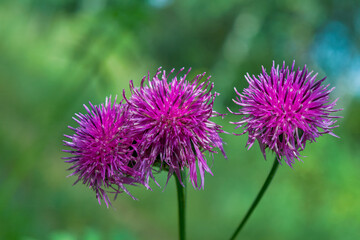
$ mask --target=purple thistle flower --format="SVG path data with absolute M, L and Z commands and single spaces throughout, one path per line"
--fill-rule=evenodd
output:
M 212 94 L 213 84 L 209 82 L 210 76 L 202 84 L 200 82 L 205 73 L 196 76 L 191 83 L 186 78 L 191 69 L 183 76 L 178 79 L 177 75 L 185 68 L 182 68 L 176 76 L 168 83 L 169 75 L 174 72 L 174 68 L 167 77 L 164 70 L 161 78 L 160 75 L 161 71 L 160 67 L 153 78 L 147 77 L 148 85 L 145 85 L 146 75 L 142 80 L 140 88 L 135 88 L 132 81 L 130 81 L 130 87 L 132 95 L 128 102 L 131 114 L 131 118 L 133 122 L 132 133 L 138 144 L 140 158 L 142 159 L 142 169 L 146 172 L 145 181 L 148 183 L 150 177 L 154 179 L 152 171 L 154 166 L 159 166 L 168 170 L 168 181 L 174 172 L 182 184 L 180 171 L 189 167 L 189 177 L 194 187 L 199 189 L 204 187 L 204 172 L 212 174 L 207 162 L 204 152 L 216 153 L 215 147 L 219 148 L 225 157 L 226 157 L 222 144 L 222 140 L 219 136 L 219 133 L 224 132 L 221 127 L 208 119 L 214 116 L 220 116 L 213 109 L 213 103 L 217 93 Z M 201 179 L 201 184 L 198 184 L 198 177 L 197 168 Z
M 291 167 L 295 158 L 300 160 L 300 151 L 304 149 L 307 141 L 313 142 L 318 137 L 327 133 L 333 136 L 338 137 L 331 131 L 336 127 L 334 118 L 340 118 L 337 116 L 330 116 L 331 112 L 336 112 L 343 109 L 333 109 L 338 99 L 329 104 L 329 95 L 334 89 L 327 90 L 328 86 L 321 85 L 326 78 L 316 81 L 317 73 L 312 75 L 313 71 L 309 72 L 305 65 L 303 70 L 298 69 L 294 72 L 295 60 L 290 71 L 283 62 L 283 66 L 279 71 L 279 65 L 275 66 L 274 62 L 269 76 L 263 66 L 262 68 L 263 73 L 257 77 L 248 75 L 244 76 L 250 85 L 240 94 L 235 87 L 235 92 L 239 95 L 234 102 L 242 107 L 238 113 L 234 113 L 228 108 L 231 113 L 238 115 L 245 116 L 238 122 L 232 122 L 238 127 L 244 127 L 245 131 L 241 134 L 249 133 L 247 144 L 249 150 L 257 138 L 262 152 L 266 159 L 265 149 L 268 148 L 275 152 L 280 158 L 284 157 L 284 161 Z
M 139 182 L 140 173 L 136 169 L 134 154 L 133 140 L 127 137 L 128 128 L 126 124 L 128 117 L 127 104 L 116 104 L 116 97 L 113 104 L 111 104 L 111 97 L 106 99 L 105 105 L 95 106 L 90 103 L 91 110 L 84 104 L 87 114 L 75 114 L 77 118 L 72 118 L 79 124 L 79 128 L 68 127 L 75 132 L 72 136 L 66 135 L 71 141 L 64 141 L 64 145 L 72 148 L 74 150 L 62 150 L 75 156 L 63 158 L 70 160 L 64 161 L 73 164 L 68 170 L 73 170 L 74 172 L 68 176 L 77 175 L 78 177 L 74 184 L 80 181 L 96 192 L 96 196 L 100 205 L 103 198 L 107 206 L 111 203 L 105 189 L 109 189 L 115 193 L 115 199 L 118 193 L 125 192 L 134 198 L 126 189 L 125 184 L 133 185 Z

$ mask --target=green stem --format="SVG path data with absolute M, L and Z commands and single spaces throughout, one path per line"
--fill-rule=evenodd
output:
M 186 239 L 185 234 L 185 211 L 186 203 L 185 205 L 186 199 L 186 195 L 185 197 L 186 188 L 185 190 L 186 184 L 186 180 L 185 182 L 186 176 L 186 171 L 185 170 L 181 171 L 181 179 L 184 185 L 183 187 L 175 173 L 174 175 L 176 182 L 177 191 L 178 205 L 179 226 L 179 238 L 180 240 L 184 240 Z
M 233 234 L 231 238 L 231 240 L 234 240 L 238 234 L 244 226 L 259 202 L 270 184 L 276 172 L 277 168 L 279 164 L 278 157 L 276 156 L 271 170 L 268 175 L 263 185 L 254 201 L 251 206 L 247 212 L 245 216 L 240 223 L 236 230 Z

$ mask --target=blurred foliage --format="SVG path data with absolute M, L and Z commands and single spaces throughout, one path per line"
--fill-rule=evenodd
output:
M 66 166 L 61 159 L 63 133 L 70 133 L 66 125 L 75 125 L 71 118 L 75 112 L 83 112 L 82 104 L 91 101 L 99 104 L 109 95 L 122 95 L 123 88 L 129 97 L 128 82 L 131 78 L 137 83 L 149 70 L 152 75 L 160 65 L 165 69 L 191 67 L 194 75 L 205 71 L 212 75 L 216 91 L 221 93 L 214 106 L 218 112 L 227 113 L 226 107 L 237 108 L 232 102 L 234 85 L 240 90 L 247 85 L 243 74 L 259 74 L 262 65 L 269 69 L 273 60 L 279 63 L 284 60 L 290 64 L 294 58 L 299 66 L 306 64 L 321 76 L 328 76 L 328 82 L 337 87 L 332 97 L 340 97 L 339 107 L 344 108 L 339 128 L 335 131 L 342 139 L 325 136 L 307 147 L 302 163 L 295 164 L 293 170 L 285 165 L 280 168 L 271 187 L 241 235 L 245 239 L 360 239 L 360 190 L 357 186 L 359 181 L 360 103 L 360 13 L 358 0 L 262 0 L 258 1 L 242 0 L 213 1 L 171 0 L 47 0 L 2 0 L 0 4 L 0 92 L 1 111 L 0 138 L 0 239 L 51 239 L 55 240 L 76 239 L 177 239 L 177 217 L 176 196 L 173 181 L 164 191 L 155 186 L 153 191 L 135 187 L 131 190 L 140 201 L 134 201 L 125 194 L 118 198 L 111 209 L 98 205 L 93 192 L 82 185 L 71 186 L 75 178 L 67 178 Z M 206 175 L 205 191 L 198 191 L 188 188 L 188 239 L 225 239 L 230 236 L 259 189 L 271 165 L 271 161 L 264 161 L 257 145 L 247 152 L 245 148 L 246 137 L 223 135 L 229 160 L 216 155 L 212 169 L 214 176 Z M 235 131 L 228 122 L 236 119 L 232 116 L 214 120 L 230 132 Z M 159 182 L 164 185 L 166 174 L 158 174 Z

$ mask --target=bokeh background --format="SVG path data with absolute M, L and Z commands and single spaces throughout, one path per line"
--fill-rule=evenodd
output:
M 216 99 L 215 110 L 227 114 L 226 106 L 237 109 L 232 102 L 234 85 L 241 91 L 247 85 L 243 74 L 259 74 L 262 64 L 269 70 L 273 60 L 281 64 L 284 59 L 290 65 L 295 58 L 297 66 L 307 65 L 322 77 L 328 76 L 326 82 L 336 87 L 331 99 L 340 98 L 338 108 L 344 108 L 336 133 L 340 139 L 329 136 L 321 137 L 317 143 L 309 144 L 304 152 L 303 162 L 297 162 L 292 169 L 285 165 L 281 166 L 267 193 L 241 234 L 242 239 L 360 239 L 360 124 L 360 4 L 358 0 L 229 0 L 225 1 L 191 0 L 22 0 L 1 0 L 0 5 L 0 184 L 0 239 L 96 240 L 101 239 L 177 239 L 177 207 L 175 185 L 172 180 L 164 191 L 153 184 L 154 191 L 134 187 L 130 189 L 140 201 L 134 201 L 124 193 L 113 203 L 114 207 L 107 209 L 104 204 L 99 206 L 93 192 L 80 184 L 72 187 L 75 177 L 66 178 L 68 166 L 59 158 L 67 155 L 61 151 L 63 135 L 71 133 L 66 126 L 77 124 L 71 119 L 75 112 L 84 112 L 82 105 L 90 101 L 98 105 L 109 95 L 121 95 L 124 88 L 129 96 L 128 83 L 131 78 L 137 85 L 148 70 L 152 75 L 160 65 L 165 69 L 191 67 L 193 76 L 206 71 L 215 83 L 215 91 L 222 94 Z M 256 194 L 271 167 L 273 157 L 270 152 L 265 162 L 256 143 L 250 151 L 245 150 L 246 136 L 222 135 L 229 160 L 216 155 L 212 168 L 214 176 L 206 175 L 205 190 L 197 191 L 188 187 L 187 229 L 188 239 L 225 239 L 229 238 Z M 229 122 L 237 119 L 231 116 L 214 120 L 230 133 L 234 131 Z M 156 177 L 163 186 L 167 176 L 164 172 Z

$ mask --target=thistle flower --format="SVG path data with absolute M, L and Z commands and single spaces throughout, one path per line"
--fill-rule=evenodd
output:
M 318 137 L 327 133 L 333 136 L 338 137 L 331 131 L 336 127 L 334 118 L 340 118 L 336 116 L 329 115 L 342 109 L 335 110 L 336 100 L 329 104 L 329 95 L 335 88 L 327 89 L 329 85 L 322 85 L 326 77 L 320 80 L 316 80 L 317 74 L 313 74 L 307 70 L 306 65 L 302 70 L 298 69 L 294 72 L 295 60 L 290 71 L 283 62 L 281 70 L 274 62 L 269 76 L 263 66 L 262 73 L 257 78 L 248 74 L 245 77 L 250 85 L 240 94 L 235 87 L 235 92 L 239 95 L 234 102 L 243 107 L 236 113 L 230 112 L 234 114 L 243 116 L 239 122 L 232 122 L 238 127 L 244 127 L 244 132 L 240 135 L 248 133 L 249 137 L 246 145 L 250 149 L 256 139 L 259 143 L 262 153 L 266 159 L 265 150 L 267 147 L 273 151 L 291 167 L 295 159 L 301 160 L 299 152 L 304 149 L 307 141 L 312 142 Z
M 213 103 L 217 93 L 212 94 L 213 84 L 209 82 L 210 76 L 204 82 L 200 82 L 205 73 L 196 76 L 191 83 L 186 78 L 191 69 L 183 76 L 178 79 L 177 75 L 185 68 L 182 68 L 176 76 L 168 83 L 169 75 L 174 72 L 174 68 L 167 77 L 164 70 L 160 78 L 161 71 L 160 67 L 155 75 L 151 80 L 149 74 L 147 78 L 148 86 L 145 85 L 146 75 L 142 80 L 140 88 L 135 88 L 132 81 L 130 81 L 130 87 L 132 94 L 131 98 L 127 100 L 131 114 L 131 118 L 133 122 L 132 133 L 138 144 L 139 152 L 143 164 L 142 168 L 146 173 L 145 179 L 148 183 L 150 177 L 153 178 L 153 167 L 157 165 L 168 170 L 168 181 L 174 172 L 182 184 L 180 171 L 186 168 L 189 168 L 189 177 L 194 187 L 199 188 L 204 188 L 204 172 L 212 173 L 207 163 L 204 152 L 216 153 L 215 147 L 219 148 L 226 158 L 219 133 L 223 132 L 220 126 L 209 120 L 209 118 L 220 115 L 213 110 Z M 202 182 L 198 185 L 198 178 L 197 167 Z
M 79 124 L 79 128 L 68 127 L 75 132 L 72 136 L 66 135 L 71 141 L 64 141 L 64 145 L 72 148 L 74 150 L 62 150 L 75 156 L 63 158 L 70 160 L 64 161 L 73 165 L 67 170 L 74 170 L 69 176 L 76 175 L 79 177 L 74 184 L 80 181 L 96 192 L 96 197 L 101 205 L 101 198 L 105 201 L 106 205 L 111 204 L 106 189 L 112 190 L 116 197 L 118 193 L 125 192 L 134 198 L 128 191 L 125 186 L 127 184 L 133 185 L 138 182 L 140 174 L 137 170 L 133 155 L 135 150 L 132 146 L 133 140 L 127 137 L 127 129 L 126 122 L 128 118 L 127 104 L 116 104 L 116 97 L 113 105 L 110 98 L 106 98 L 106 105 L 95 106 L 90 103 L 91 110 L 84 104 L 87 114 L 75 114 L 77 118 L 72 118 Z

